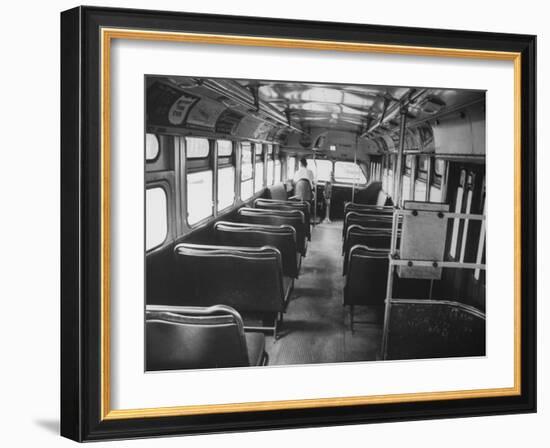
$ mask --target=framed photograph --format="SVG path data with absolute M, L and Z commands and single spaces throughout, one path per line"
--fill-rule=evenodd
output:
M 61 331 L 61 434 L 76 441 L 536 412 L 536 271 L 535 36 L 88 7 L 79 7 L 61 13 L 62 326 Z

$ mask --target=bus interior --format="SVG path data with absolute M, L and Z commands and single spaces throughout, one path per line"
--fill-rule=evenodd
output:
M 418 87 L 357 85 L 150 75 L 145 77 L 145 268 L 146 371 L 420 359 L 485 355 L 485 163 L 485 91 Z

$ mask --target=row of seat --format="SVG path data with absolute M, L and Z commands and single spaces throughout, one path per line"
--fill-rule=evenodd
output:
M 343 230 L 343 243 L 342 247 L 343 261 L 343 273 L 346 277 L 344 289 L 344 306 L 350 306 L 350 323 L 351 331 L 354 332 L 354 306 L 383 306 L 386 296 L 388 269 L 388 257 L 392 237 L 393 207 L 384 207 L 350 203 L 346 203 Z
M 292 291 L 295 279 L 299 276 L 302 258 L 306 255 L 308 243 L 311 239 L 309 203 L 300 201 L 257 199 L 252 207 L 241 207 L 231 221 L 220 221 L 214 224 L 213 231 L 214 244 L 178 243 L 174 249 L 178 288 L 186 293 L 181 306 L 147 306 L 147 367 L 151 370 L 163 370 L 193 368 L 235 367 L 246 365 L 266 365 L 265 336 L 260 332 L 245 332 L 245 330 L 271 330 L 275 338 Z M 243 319 L 262 323 L 245 326 Z

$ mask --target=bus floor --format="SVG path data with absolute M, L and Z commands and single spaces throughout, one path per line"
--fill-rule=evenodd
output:
M 300 276 L 296 281 L 293 293 L 279 333 L 280 337 L 275 343 L 272 337 L 266 339 L 266 349 L 269 355 L 269 365 L 281 365 L 346 362 L 376 360 L 380 350 L 382 330 L 382 318 L 377 310 L 364 307 L 356 307 L 354 320 L 373 323 L 355 323 L 353 335 L 350 329 L 349 308 L 343 306 L 343 291 L 345 278 L 342 274 L 342 221 L 319 224 L 312 229 L 312 236 L 307 255 L 302 262 L 302 270 Z

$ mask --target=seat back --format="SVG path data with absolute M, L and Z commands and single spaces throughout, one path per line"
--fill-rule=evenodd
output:
M 365 214 L 369 214 L 384 215 L 393 216 L 394 208 L 393 206 L 385 206 L 373 205 L 361 204 L 353 202 L 346 202 L 344 205 L 344 215 L 352 211 L 361 213 Z
M 311 228 L 310 213 L 310 204 L 306 202 L 302 201 L 283 201 L 259 198 L 255 200 L 254 205 L 255 208 L 273 210 L 301 210 L 304 214 L 306 234 L 309 241 L 311 239 L 310 226 Z
M 383 305 L 386 298 L 387 279 L 389 262 L 388 257 L 389 251 L 384 249 L 376 249 L 370 248 L 364 245 L 355 245 L 350 250 L 347 271 L 346 281 L 344 289 L 344 305 Z
M 312 201 L 313 197 L 312 187 L 310 181 L 307 179 L 299 179 L 296 183 L 294 189 L 294 196 L 300 200 L 305 201 Z
M 357 224 L 365 227 L 382 228 L 391 228 L 393 223 L 393 214 L 389 214 L 386 212 L 381 212 L 371 211 L 367 213 L 365 212 L 350 211 L 345 214 L 343 229 L 343 238 L 346 235 L 348 227 L 354 224 Z
M 285 184 L 281 182 L 278 183 L 267 187 L 267 195 L 269 199 L 280 200 L 287 200 L 288 198 L 287 192 L 286 189 Z
M 219 305 L 206 308 L 200 307 L 179 307 L 153 306 L 149 305 L 146 309 L 146 369 L 151 370 L 197 369 L 206 368 L 233 367 L 250 366 L 242 318 L 238 313 L 230 307 Z
M 486 355 L 486 335 L 485 314 L 476 308 L 455 301 L 406 299 L 397 299 L 392 302 L 389 323 L 387 353 L 386 359 L 413 359 L 451 357 L 482 356 Z
M 273 210 L 244 207 L 238 210 L 238 220 L 241 222 L 257 224 L 280 225 L 290 225 L 295 229 L 296 233 L 297 250 L 303 255 L 305 255 L 307 247 L 306 238 L 305 219 L 304 214 L 301 210 Z
M 281 254 L 283 274 L 290 277 L 295 278 L 298 276 L 298 261 L 295 229 L 289 225 L 282 225 L 278 226 L 261 224 L 239 223 L 223 221 L 218 221 L 214 227 L 216 242 L 222 245 L 255 247 L 272 246 L 279 250 Z
M 204 245 L 181 243 L 174 248 L 176 263 L 176 278 L 177 290 L 181 292 L 181 304 L 199 306 L 208 306 L 223 304 L 235 308 L 239 313 L 250 312 L 258 312 L 269 313 L 282 311 L 284 307 L 284 295 L 281 253 L 275 247 L 245 247 Z
M 382 249 L 389 251 L 391 243 L 391 229 L 379 228 L 370 228 L 354 224 L 349 227 L 344 242 L 343 252 L 344 256 L 343 270 L 343 274 L 346 275 L 348 264 L 350 249 L 356 245 L 363 245 L 373 249 Z

